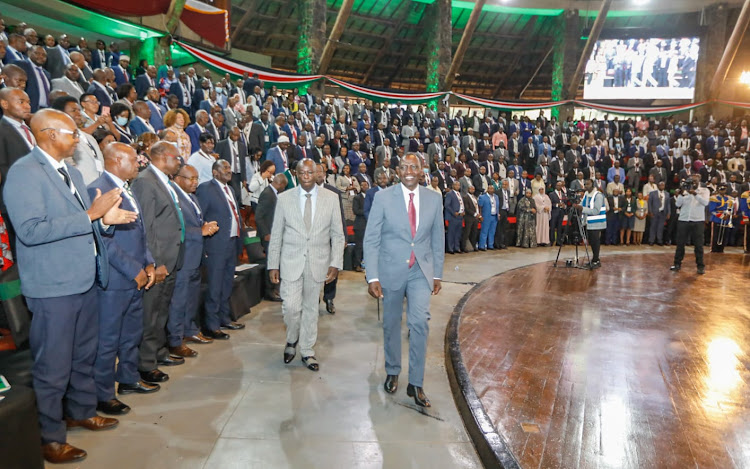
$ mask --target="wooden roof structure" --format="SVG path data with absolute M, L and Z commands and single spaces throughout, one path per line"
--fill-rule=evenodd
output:
M 484 8 L 452 88 L 456 92 L 482 97 L 500 99 L 518 99 L 522 91 L 524 99 L 549 99 L 552 78 L 553 58 L 551 51 L 556 36 L 561 34 L 560 15 L 549 14 L 551 10 L 530 9 L 512 13 Z M 326 73 L 335 77 L 366 86 L 390 89 L 424 91 L 428 42 L 425 27 L 425 10 L 433 0 L 355 0 L 352 10 Z M 232 32 L 246 11 L 252 10 L 234 39 L 232 47 L 271 56 L 273 69 L 296 71 L 298 35 L 297 0 L 232 0 Z M 645 14 L 609 14 L 601 37 L 680 37 L 701 36 L 701 11 Z M 472 2 L 454 2 L 452 9 L 452 45 L 455 52 L 472 10 Z M 596 12 L 580 12 L 581 37 L 578 50 L 583 48 L 588 28 L 593 24 Z M 327 0 L 327 36 L 332 28 L 343 0 Z

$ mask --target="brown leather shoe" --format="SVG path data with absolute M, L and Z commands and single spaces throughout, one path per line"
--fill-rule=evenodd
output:
M 182 343 L 180 346 L 174 347 L 169 347 L 169 352 L 171 354 L 186 358 L 192 358 L 197 356 L 199 354 L 195 350 L 191 349 Z
M 44 458 L 49 462 L 57 464 L 83 460 L 87 455 L 86 451 L 83 450 L 66 443 L 51 442 L 47 444 L 42 445 L 42 450 Z
M 201 344 L 208 344 L 213 342 L 213 339 L 206 337 L 201 333 L 203 332 L 199 332 L 198 334 L 191 336 L 185 337 L 184 340 L 185 342 L 189 342 Z
M 67 428 L 83 427 L 89 430 L 96 431 L 106 430 L 111 429 L 117 426 L 119 422 L 118 419 L 99 416 L 98 415 L 84 420 L 72 420 L 66 418 Z

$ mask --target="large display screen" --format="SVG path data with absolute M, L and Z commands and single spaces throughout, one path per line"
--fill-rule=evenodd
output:
M 699 47 L 699 38 L 651 38 L 647 39 L 607 39 L 597 41 L 586 66 L 584 82 L 584 99 L 601 100 L 658 99 L 692 99 L 694 95 Z

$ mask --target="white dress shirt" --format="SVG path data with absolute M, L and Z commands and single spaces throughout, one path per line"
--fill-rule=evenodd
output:
M 188 160 L 188 164 L 189 164 L 197 169 L 199 178 L 199 184 L 210 181 L 213 177 L 212 171 L 212 167 L 216 160 L 212 156 L 208 155 L 201 150 L 199 150 L 191 155 Z
M 239 228 L 238 224 L 239 210 L 237 209 L 236 202 L 234 198 L 229 190 L 227 185 L 222 183 L 215 179 L 214 180 L 220 188 L 220 190 L 225 197 L 229 207 L 231 218 L 231 226 L 230 237 L 237 237 L 237 235 Z M 237 217 L 234 217 L 236 213 Z
M 318 191 L 318 186 L 319 185 L 315 184 L 309 193 L 311 195 L 310 199 L 311 201 L 311 221 L 315 219 L 315 214 L 316 206 Z M 305 190 L 300 187 L 299 192 L 299 200 L 301 213 L 304 215 L 306 201 L 307 199 L 306 195 L 308 194 Z
M 418 228 L 420 219 L 419 200 L 420 202 L 418 186 L 414 192 L 409 191 L 407 187 L 402 183 L 402 191 L 405 203 L 407 214 L 408 216 L 409 206 L 409 202 L 410 198 L 409 194 L 414 194 L 413 201 L 416 213 L 415 233 Z

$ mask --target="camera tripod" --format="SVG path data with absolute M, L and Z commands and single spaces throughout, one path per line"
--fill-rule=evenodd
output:
M 569 268 L 575 268 L 591 270 L 591 262 L 588 249 L 588 241 L 581 214 L 576 209 L 572 204 L 567 210 L 568 223 L 563 232 L 562 239 L 558 241 L 558 251 L 553 266 L 557 267 L 560 256 L 563 246 L 569 243 L 573 244 L 575 248 L 575 254 L 574 258 L 565 260 L 565 266 Z M 583 265 L 579 264 L 579 247 L 576 239 L 572 239 L 571 234 L 577 234 L 581 242 L 583 243 L 585 250 L 586 261 Z M 573 231 L 576 229 L 572 225 L 574 219 L 577 225 L 577 232 Z

